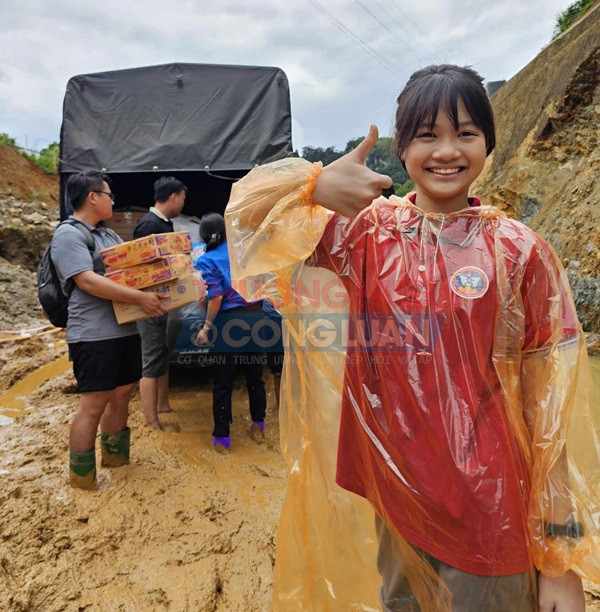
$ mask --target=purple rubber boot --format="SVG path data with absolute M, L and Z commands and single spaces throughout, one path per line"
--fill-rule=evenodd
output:
M 216 451 L 224 454 L 231 452 L 231 439 L 229 436 L 225 437 L 219 437 L 213 436 L 213 446 Z
M 256 442 L 260 444 L 265 441 L 264 426 L 264 421 L 254 421 L 248 431 L 248 435 Z

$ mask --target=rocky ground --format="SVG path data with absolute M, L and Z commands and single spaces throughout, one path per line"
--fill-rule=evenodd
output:
M 37 298 L 36 281 L 36 274 L 23 266 L 13 264 L 0 256 L 0 329 L 8 329 L 33 326 L 46 323 Z
M 44 202 L 22 202 L 11 196 L 0 196 L 0 274 L 0 329 L 4 330 L 22 327 L 32 327 L 47 324 L 37 298 L 36 281 L 36 272 L 37 266 L 58 222 L 58 207 Z

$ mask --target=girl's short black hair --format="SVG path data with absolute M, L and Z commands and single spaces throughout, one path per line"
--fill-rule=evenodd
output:
M 206 243 L 206 250 L 207 252 L 219 246 L 226 241 L 225 224 L 224 217 L 217 213 L 208 213 L 200 218 L 199 233 L 202 241 Z
M 493 112 L 490 102 L 482 83 L 482 77 L 471 68 L 445 64 L 429 66 L 412 74 L 397 100 L 395 131 L 396 150 L 400 159 L 422 125 L 434 126 L 440 104 L 458 130 L 458 100 L 462 101 L 472 121 L 483 132 L 486 143 L 486 155 L 490 154 L 495 146 L 495 132 Z

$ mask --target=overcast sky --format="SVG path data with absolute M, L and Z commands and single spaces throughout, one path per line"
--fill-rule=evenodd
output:
M 348 140 L 367 132 L 369 123 L 378 123 L 382 135 L 391 134 L 395 99 L 410 73 L 431 63 L 471 64 L 488 81 L 508 79 L 530 62 L 550 39 L 556 17 L 573 0 L 210 0 L 102 0 L 0 0 L 0 131 L 17 138 L 17 143 L 38 149 L 59 138 L 63 95 L 69 77 L 79 74 L 174 62 L 212 63 L 279 66 L 286 72 L 290 82 L 295 149 L 306 145 L 343 147 Z

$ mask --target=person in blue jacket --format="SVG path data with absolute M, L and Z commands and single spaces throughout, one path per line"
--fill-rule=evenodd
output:
M 249 352 L 247 347 L 240 346 L 242 342 L 232 342 L 228 333 L 222 333 L 227 328 L 243 327 L 245 322 L 264 318 L 261 301 L 248 303 L 232 287 L 224 218 L 219 213 L 209 213 L 201 218 L 199 231 L 201 239 L 206 243 L 206 253 L 197 260 L 196 267 L 201 273 L 207 288 L 207 310 L 205 323 L 196 336 L 195 343 L 200 346 L 215 344 L 219 347 L 213 354 L 214 372 L 213 405 L 214 426 L 213 435 L 213 447 L 220 452 L 228 452 L 231 447 L 230 426 L 232 422 L 232 412 L 231 401 L 236 372 L 242 370 L 245 376 L 249 397 L 250 411 L 253 422 L 248 433 L 258 443 L 264 442 L 264 424 L 266 409 L 265 385 L 262 376 L 262 355 L 257 352 Z

